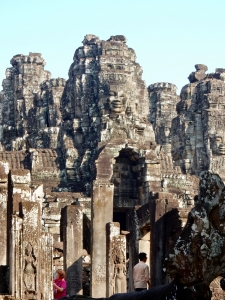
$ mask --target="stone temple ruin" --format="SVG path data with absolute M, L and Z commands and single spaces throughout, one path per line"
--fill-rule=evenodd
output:
M 55 270 L 63 267 L 67 272 L 68 295 L 83 294 L 98 298 L 133 290 L 132 269 L 138 260 L 138 253 L 143 251 L 148 254 L 152 286 L 168 283 L 170 279 L 164 271 L 164 261 L 166 254 L 186 223 L 188 214 L 198 201 L 199 176 L 202 171 L 212 171 L 225 180 L 225 69 L 218 68 L 214 73 L 208 74 L 206 65 L 198 64 L 188 78 L 190 82 L 182 88 L 180 96 L 176 93 L 176 85 L 169 83 L 153 83 L 147 87 L 142 79 L 142 70 L 136 59 L 135 51 L 128 47 L 124 35 L 111 36 L 106 42 L 93 35 L 86 35 L 81 46 L 75 52 L 67 81 L 62 78 L 51 79 L 51 72 L 44 70 L 45 62 L 40 53 L 16 54 L 10 61 L 12 66 L 6 70 L 6 77 L 3 81 L 3 89 L 0 93 L 0 195 L 1 222 L 0 246 L 0 299 L 52 299 L 52 277 Z M 221 299 L 223 292 L 219 285 L 219 278 L 211 276 L 212 299 Z

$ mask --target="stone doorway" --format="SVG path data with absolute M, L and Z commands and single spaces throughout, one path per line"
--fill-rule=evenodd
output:
M 115 163 L 113 166 L 113 175 L 111 180 L 114 185 L 114 208 L 124 208 L 133 207 L 139 203 L 139 189 L 137 168 L 138 162 L 138 154 L 131 149 L 122 149 L 119 154 L 119 156 L 115 158 Z
M 113 222 L 117 222 L 120 223 L 120 230 L 123 231 L 127 231 L 128 227 L 127 229 L 127 219 L 126 212 L 124 211 L 114 211 L 113 214 Z
M 140 228 L 140 232 L 139 247 L 139 253 L 141 252 L 145 252 L 147 255 L 148 260 L 147 258 L 146 264 L 149 266 L 149 271 L 150 269 L 150 263 L 151 259 L 150 254 L 150 233 L 151 235 L 150 228 L 150 224 L 146 224 L 144 227 Z
M 123 237 L 123 240 L 125 244 L 125 254 L 123 263 L 125 268 L 125 275 L 126 277 L 124 282 L 125 286 L 124 292 L 128 292 L 129 291 L 128 287 L 129 287 L 129 249 L 129 243 L 128 218 L 127 211 L 125 210 L 121 211 L 114 211 L 113 214 L 113 222 L 121 224 L 119 225 L 120 229 L 120 236 Z

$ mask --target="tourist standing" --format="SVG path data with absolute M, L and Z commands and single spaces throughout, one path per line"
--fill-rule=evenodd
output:
M 147 290 L 147 284 L 150 289 L 149 271 L 149 268 L 147 264 L 146 265 L 147 258 L 147 254 L 143 252 L 141 252 L 138 257 L 139 257 L 140 262 L 134 266 L 133 271 L 133 278 L 135 291 L 139 292 L 137 291 Z
M 54 295 L 54 299 L 60 299 L 66 296 L 66 287 L 67 287 L 65 279 L 65 272 L 62 270 L 57 270 L 56 280 L 55 278 L 53 281 Z

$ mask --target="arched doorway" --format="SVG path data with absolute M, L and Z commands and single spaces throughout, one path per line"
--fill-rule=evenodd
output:
M 127 148 L 129 149 L 123 149 L 119 152 L 119 156 L 115 158 L 115 162 L 113 166 L 113 173 L 111 181 L 114 185 L 114 211 L 118 210 L 123 211 L 130 207 L 134 207 L 134 206 L 139 204 L 139 187 L 140 183 L 138 181 L 138 159 L 139 157 L 137 153 L 132 150 L 133 149 Z

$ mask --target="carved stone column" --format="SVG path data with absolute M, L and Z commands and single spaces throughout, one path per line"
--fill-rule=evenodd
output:
M 46 232 L 42 232 L 41 241 L 41 263 L 40 267 L 41 267 L 40 273 L 41 279 L 41 283 L 44 283 L 41 290 L 42 294 L 42 299 L 44 300 L 48 300 L 52 298 L 53 292 L 53 284 L 52 286 L 53 274 L 52 270 L 53 262 L 53 239 L 52 234 L 50 234 Z
M 30 190 L 31 176 L 30 171 L 25 169 L 21 170 L 16 169 L 18 170 L 11 170 L 11 182 L 10 182 L 12 189 L 12 214 L 14 214 L 18 215 L 19 213 L 19 203 L 22 201 L 30 201 L 31 199 L 31 188 Z
M 9 293 L 17 299 L 18 297 L 18 299 L 22 297 L 21 292 L 21 275 L 20 277 L 21 271 L 21 253 L 20 246 L 22 231 L 22 219 L 17 216 L 12 216 L 12 226 L 11 230 L 10 249 L 10 253 L 9 262 L 10 268 L 9 289 Z
M 41 292 L 43 281 L 40 276 L 41 256 L 41 222 L 40 207 L 39 203 L 36 203 L 28 201 L 24 201 L 20 204 L 21 208 L 21 214 L 23 218 L 22 232 L 21 251 L 22 268 L 21 277 L 21 283 L 22 295 L 23 299 L 41 299 Z
M 10 240 L 10 257 L 9 261 L 10 273 L 10 293 L 17 298 L 23 298 L 23 277 L 23 267 L 22 265 L 24 256 L 22 244 L 23 236 L 23 218 L 24 214 L 19 212 L 22 212 L 20 205 L 23 200 L 29 201 L 31 197 L 30 181 L 31 179 L 29 170 L 11 170 L 10 175 L 10 179 L 9 183 L 10 187 L 9 191 L 10 191 L 9 195 L 8 218 L 9 229 L 11 233 Z M 30 221 L 32 222 L 36 220 L 35 219 Z
M 63 251 L 64 257 L 64 269 L 66 270 L 67 278 L 67 293 L 71 296 L 77 294 L 83 294 L 82 285 L 82 257 L 81 252 L 83 248 L 83 210 L 81 206 L 69 205 L 71 206 L 66 206 L 63 210 L 63 231 L 64 247 Z
M 112 222 L 113 216 L 113 197 L 114 185 L 107 182 L 95 181 L 93 185 L 92 206 L 92 257 L 91 280 L 91 296 L 94 298 L 106 297 L 106 233 L 106 223 Z
M 41 223 L 42 217 L 41 217 L 43 194 L 43 186 L 41 185 L 32 189 L 30 187 L 30 174 L 29 170 L 12 170 L 10 178 L 10 190 L 9 201 L 10 205 L 8 215 L 11 228 L 10 245 L 10 293 L 18 299 L 29 300 L 33 299 L 37 300 L 41 299 L 46 300 L 52 298 L 52 243 L 53 245 L 52 235 L 48 233 L 42 233 Z

